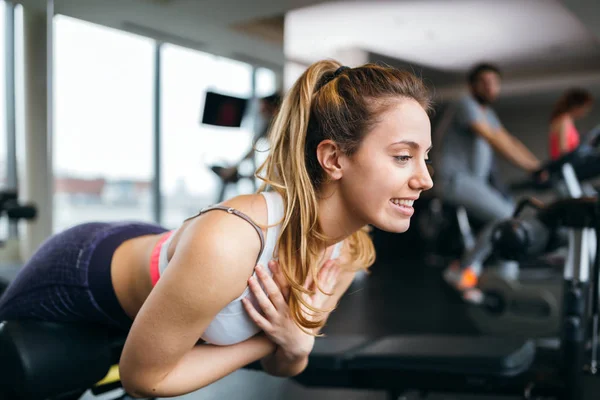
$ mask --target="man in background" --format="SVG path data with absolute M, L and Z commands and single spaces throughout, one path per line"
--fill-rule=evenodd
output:
M 468 74 L 468 92 L 449 108 L 450 116 L 446 118 L 446 128 L 442 130 L 442 138 L 435 158 L 436 176 L 435 189 L 443 198 L 445 203 L 464 208 L 468 216 L 487 226 L 480 233 L 475 245 L 476 253 L 467 252 L 460 261 L 453 264 L 445 273 L 446 280 L 452 285 L 461 290 L 468 289 L 476 284 L 481 269 L 480 260 L 486 246 L 493 222 L 511 216 L 514 210 L 514 203 L 497 186 L 498 178 L 494 157 L 498 154 L 527 173 L 532 173 L 540 168 L 541 163 L 522 143 L 505 129 L 492 107 L 500 92 L 501 86 L 501 74 L 499 68 L 490 64 L 478 64 Z

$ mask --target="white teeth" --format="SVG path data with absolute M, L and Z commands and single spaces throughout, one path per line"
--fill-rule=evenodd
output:
M 414 203 L 414 200 L 398 199 L 392 199 L 392 201 L 394 204 L 406 206 L 412 207 Z

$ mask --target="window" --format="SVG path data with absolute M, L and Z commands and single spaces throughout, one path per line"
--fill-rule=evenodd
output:
M 7 11 L 5 2 L 3 0 L 0 4 L 0 133 L 0 190 L 8 189 L 7 161 L 7 137 L 6 98 L 6 51 L 5 34 L 6 29 L 5 20 Z M 9 231 L 7 218 L 0 219 L 0 240 L 4 240 L 8 237 Z
M 3 132 L 0 136 L 0 188 L 4 188 L 7 183 L 7 147 L 6 118 L 6 63 L 5 52 L 6 48 L 5 43 L 5 20 L 6 6 L 4 0 L 0 4 L 0 132 Z
M 256 73 L 256 97 L 261 98 L 273 94 L 277 91 L 276 82 L 276 78 L 275 73 L 271 70 L 264 68 L 257 68 Z
M 252 98 L 252 67 L 244 63 L 172 45 L 163 45 L 162 50 L 162 82 L 161 91 L 162 95 L 161 178 L 161 192 L 163 200 L 163 225 L 172 228 L 177 227 L 184 219 L 197 213 L 201 208 L 217 202 L 221 187 L 220 180 L 211 170 L 211 166 L 216 165 L 228 166 L 237 163 L 250 148 L 253 136 L 252 119 L 247 117 L 243 122 L 241 128 L 230 128 L 205 125 L 201 124 L 205 95 L 208 90 L 237 97 Z M 253 191 L 252 182 L 241 181 L 237 186 L 229 187 L 225 197 Z
M 53 154 L 55 187 L 54 202 L 54 230 L 58 231 L 78 223 L 89 221 L 133 220 L 152 221 L 151 187 L 153 176 L 153 120 L 152 115 L 153 95 L 152 91 L 154 43 L 149 39 L 62 16 L 56 16 L 54 20 L 55 28 L 55 80 L 54 84 L 55 108 Z
M 259 99 L 277 93 L 276 75 L 273 71 L 265 68 L 257 68 L 255 77 L 256 79 L 256 92 L 255 97 Z M 260 166 L 265 160 L 268 154 L 269 146 L 267 138 L 263 138 L 257 142 L 255 147 L 256 149 L 254 162 L 253 166 L 250 162 L 249 165 L 245 166 L 247 170 L 253 168 Z M 264 120 L 259 114 L 255 128 L 257 130 L 266 128 L 265 124 L 272 122 Z M 263 183 L 259 179 L 255 179 L 255 186 L 258 187 Z

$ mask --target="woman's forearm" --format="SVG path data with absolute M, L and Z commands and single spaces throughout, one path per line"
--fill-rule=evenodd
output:
M 307 366 L 310 353 L 313 349 L 307 350 L 301 354 L 293 354 L 286 352 L 279 346 L 274 353 L 270 354 L 261 360 L 261 364 L 264 370 L 269 374 L 275 376 L 286 377 L 295 376 L 303 372 Z M 316 328 L 311 331 L 315 337 L 319 335 L 322 327 Z M 324 320 L 326 321 L 331 312 L 331 311 L 324 313 Z
M 281 377 L 288 377 L 295 376 L 303 372 L 308 364 L 308 358 L 309 354 L 298 355 L 288 354 L 279 347 L 278 347 L 276 351 L 268 355 L 261 360 L 261 364 L 265 372 L 271 375 Z
M 258 335 L 238 344 L 227 346 L 217 346 L 205 344 L 196 346 L 182 358 L 176 366 L 163 379 L 144 388 L 131 388 L 129 394 L 138 397 L 173 397 L 193 392 L 210 384 L 249 364 L 262 358 L 275 351 L 276 347 L 266 336 Z M 129 391 L 125 381 L 123 382 L 125 389 Z

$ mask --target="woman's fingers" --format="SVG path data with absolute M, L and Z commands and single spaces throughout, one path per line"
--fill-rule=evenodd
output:
M 251 302 L 247 298 L 243 298 L 242 303 L 247 312 L 250 317 L 256 324 L 261 329 L 266 332 L 270 332 L 272 328 L 271 323 L 263 316 L 259 313 Z
M 277 317 L 277 311 L 271 300 L 267 296 L 265 292 L 259 283 L 258 279 L 254 275 L 249 278 L 248 284 L 250 288 L 263 312 L 266 315 L 267 319 L 272 320 Z
M 329 260 L 328 264 L 326 266 L 323 271 L 323 275 L 324 275 L 321 279 L 325 282 L 329 282 L 335 274 L 336 266 L 336 264 L 334 260 Z
M 341 267 L 340 265 L 336 263 L 334 267 L 333 266 L 332 271 L 328 279 L 330 283 L 331 283 L 334 287 L 337 282 L 338 279 L 341 272 Z
M 290 286 L 280 266 L 278 261 L 272 259 L 269 263 L 269 268 L 273 274 L 273 278 L 275 282 L 279 287 L 285 302 L 289 301 Z
M 323 266 L 319 272 L 319 286 L 322 288 L 329 288 L 333 282 L 334 285 L 337 275 L 338 267 L 335 260 L 328 260 Z
M 280 288 L 270 275 L 268 274 L 262 266 L 258 265 L 257 264 L 256 268 L 257 275 L 263 284 L 264 290 L 268 296 L 268 298 L 277 310 L 281 310 L 287 307 L 284 297 Z

